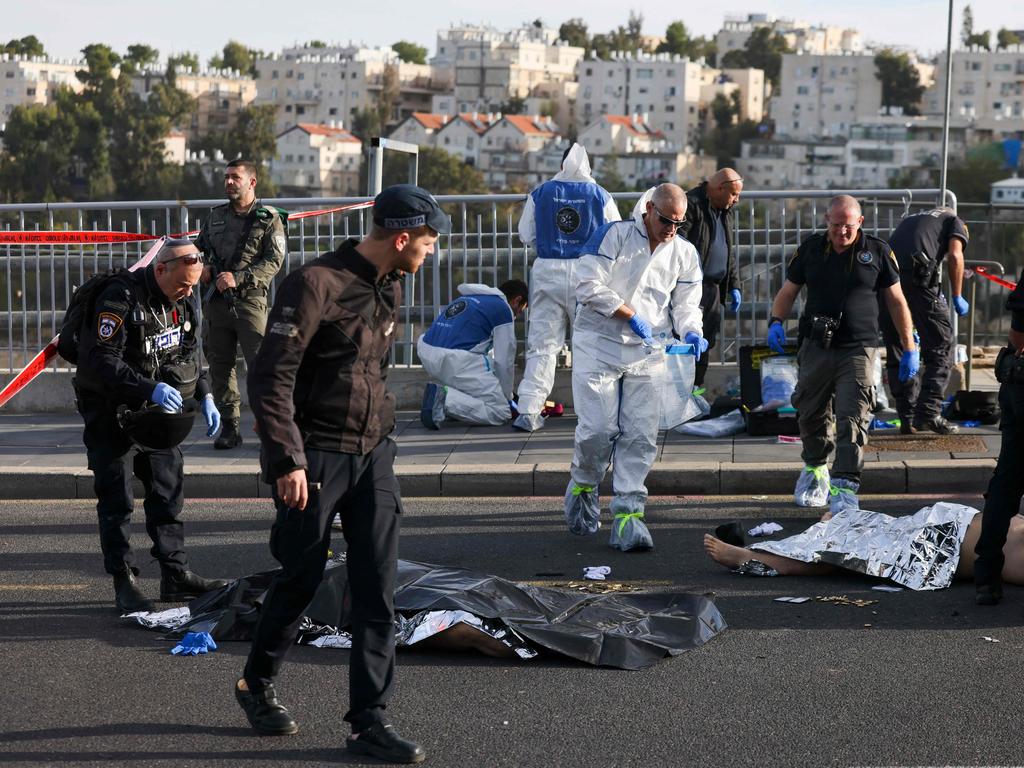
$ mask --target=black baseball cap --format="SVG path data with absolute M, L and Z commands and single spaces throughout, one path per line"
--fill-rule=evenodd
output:
M 376 196 L 372 212 L 373 220 L 376 225 L 388 230 L 410 229 L 426 225 L 440 234 L 449 233 L 449 221 L 432 195 L 423 188 L 409 184 L 401 184 L 388 187 Z

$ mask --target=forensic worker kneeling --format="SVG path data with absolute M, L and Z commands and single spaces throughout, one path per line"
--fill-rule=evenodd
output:
M 572 534 L 595 534 L 600 526 L 599 486 L 611 461 L 613 482 L 611 547 L 627 550 L 653 548 L 653 539 L 643 521 L 647 492 L 644 482 L 656 456 L 660 414 L 660 387 L 666 371 L 664 348 L 676 337 L 692 345 L 697 356 L 708 349 L 701 332 L 702 272 L 695 246 L 675 235 L 686 214 L 687 200 L 683 189 L 673 184 L 661 184 L 631 220 L 612 223 L 599 230 L 585 246 L 577 268 L 577 313 L 574 327 L 573 386 L 574 407 L 578 417 L 570 481 L 565 496 L 565 518 Z
M 167 601 L 186 600 L 226 585 L 227 581 L 205 579 L 188 570 L 181 517 L 184 495 L 183 461 L 179 443 L 187 436 L 195 414 L 188 399 L 197 401 L 206 420 L 208 437 L 216 433 L 221 421 L 199 360 L 197 297 L 192 293 L 203 269 L 202 255 L 189 240 L 167 240 L 152 265 L 141 271 L 111 275 L 97 291 L 92 313 L 84 316 L 75 382 L 76 403 L 85 425 L 83 438 L 94 479 L 101 546 L 106 571 L 113 576 L 117 608 L 123 613 L 153 610 L 153 604 L 139 589 L 129 541 L 129 525 L 133 507 L 132 474 L 139 478 L 145 490 L 146 529 L 154 543 L 150 553 L 159 561 L 161 573 L 160 598 Z
M 460 297 L 448 304 L 418 341 L 417 350 L 423 368 L 431 380 L 425 387 L 421 410 L 421 421 L 427 429 L 437 429 L 448 419 L 480 425 L 500 425 L 508 423 L 513 416 L 512 399 L 516 345 L 514 322 L 527 306 L 528 288 L 522 280 L 508 280 L 497 289 L 481 284 L 462 284 L 458 286 Z

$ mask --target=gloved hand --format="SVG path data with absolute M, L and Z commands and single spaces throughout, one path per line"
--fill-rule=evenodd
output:
M 966 316 L 969 311 L 969 303 L 961 296 L 953 296 L 953 307 L 958 316 Z
M 920 354 L 919 350 L 905 350 L 900 361 L 899 372 L 899 381 L 903 383 L 907 382 L 917 374 L 920 366 Z
M 651 325 L 638 315 L 635 314 L 629 321 L 629 325 L 633 332 L 645 342 L 653 342 L 652 329 Z
M 786 335 L 784 327 L 781 322 L 775 322 L 768 328 L 767 339 L 768 345 L 773 351 L 781 354 L 785 353 L 784 345 L 786 344 Z
M 684 335 L 684 341 L 687 343 L 693 345 L 695 360 L 699 360 L 701 356 L 708 350 L 708 341 L 699 334 L 691 330 Z
M 208 428 L 207 437 L 213 437 L 219 429 L 221 424 L 221 417 L 218 409 L 216 407 L 212 395 L 206 395 L 202 401 L 201 410 L 206 422 Z
M 735 314 L 738 312 L 742 303 L 742 297 L 741 292 L 737 289 L 730 289 L 730 298 L 731 298 L 729 307 L 731 312 Z
M 150 400 L 168 412 L 175 412 L 180 410 L 183 403 L 183 399 L 181 393 L 176 389 L 165 383 L 161 382 L 156 385 L 150 397 Z

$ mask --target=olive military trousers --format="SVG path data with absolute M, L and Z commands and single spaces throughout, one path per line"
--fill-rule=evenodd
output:
M 234 314 L 229 303 L 219 294 L 214 294 L 204 307 L 204 319 L 206 323 L 206 336 L 204 351 L 208 362 L 212 395 L 224 421 L 239 421 L 241 398 L 236 374 L 238 349 L 240 345 L 247 368 L 251 364 L 258 350 L 264 334 L 268 313 L 266 297 L 261 295 L 237 296 L 234 302 Z

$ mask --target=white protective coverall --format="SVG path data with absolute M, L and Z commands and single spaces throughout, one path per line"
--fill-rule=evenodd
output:
M 656 456 L 661 403 L 660 388 L 665 369 L 663 347 L 690 332 L 702 333 L 702 271 L 695 247 L 677 236 L 651 250 L 643 217 L 638 211 L 631 220 L 610 225 L 599 242 L 587 245 L 596 252 L 581 256 L 577 268 L 578 284 L 576 295 L 579 304 L 574 325 L 573 385 L 574 406 L 578 417 L 569 489 L 566 495 L 566 514 L 569 521 L 571 504 L 584 504 L 599 511 L 598 487 L 611 461 L 613 465 L 613 496 L 610 507 L 613 515 L 643 513 L 647 495 L 645 480 Z M 623 303 L 650 324 L 657 347 L 646 349 L 627 321 L 612 315 Z M 595 533 L 598 521 L 592 518 L 584 530 L 570 529 L 577 533 Z
M 512 395 L 516 346 L 513 312 L 501 290 L 481 284 L 464 283 L 458 286 L 459 297 L 445 308 L 428 331 L 419 337 L 417 346 L 420 360 L 428 376 L 447 388 L 443 402 L 443 413 L 437 416 L 482 425 L 498 425 L 508 423 L 511 413 L 509 403 Z
M 541 424 L 540 414 L 553 387 L 557 354 L 571 330 L 576 308 L 576 266 L 583 247 L 592 234 L 603 224 L 621 220 L 618 210 L 609 193 L 599 186 L 593 178 L 585 149 L 575 143 L 563 162 L 562 169 L 552 179 L 533 190 L 526 201 L 519 225 L 520 240 L 534 249 L 537 256 L 531 269 L 525 372 L 518 389 L 517 406 L 524 426 L 533 430 Z

